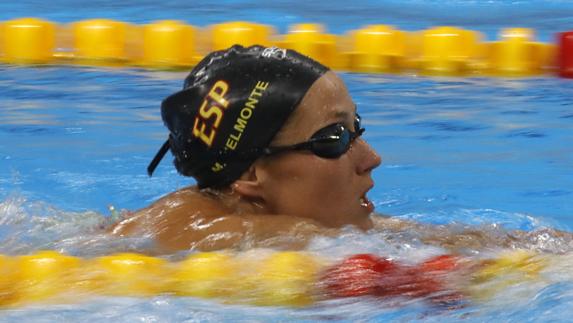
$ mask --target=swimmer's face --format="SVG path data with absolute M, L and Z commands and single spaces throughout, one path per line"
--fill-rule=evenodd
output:
M 268 212 L 275 214 L 293 215 L 313 219 L 326 226 L 335 227 L 351 224 L 366 228 L 371 224 L 368 216 L 373 210 L 373 204 L 366 198 L 366 194 L 373 186 L 371 171 L 381 163 L 381 158 L 362 138 L 358 138 L 352 144 L 349 150 L 338 158 L 331 159 L 319 157 L 309 151 L 291 151 L 258 160 L 255 164 L 255 175 L 261 187 L 260 193 L 261 202 Z M 330 125 L 339 123 L 353 131 L 356 112 L 354 103 L 341 79 L 333 72 L 327 72 L 313 84 L 298 107 L 272 142 L 271 146 L 285 146 L 307 141 L 319 130 Z

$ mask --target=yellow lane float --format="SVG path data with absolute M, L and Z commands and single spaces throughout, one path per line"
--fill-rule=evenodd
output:
M 468 290 L 469 294 L 473 299 L 480 300 L 488 299 L 511 286 L 534 281 L 540 279 L 540 273 L 547 267 L 548 263 L 547 258 L 528 250 L 515 250 L 501 253 L 497 258 L 490 260 L 483 261 L 480 267 L 476 272 L 472 274 L 471 281 Z
M 322 266 L 315 258 L 303 253 L 295 252 L 281 252 L 273 254 L 260 264 L 255 275 L 253 281 L 256 285 L 255 289 L 257 292 L 254 303 L 258 305 L 274 305 L 297 306 L 305 306 L 313 303 L 313 295 L 314 285 L 318 278 L 317 275 Z
M 348 56 L 347 69 L 354 71 L 371 73 L 388 72 L 399 72 L 404 66 L 406 57 L 407 33 L 395 29 L 391 26 L 383 25 L 371 25 L 366 27 L 352 32 L 347 35 L 349 42 L 347 49 L 343 53 Z
M 257 23 L 241 21 L 224 22 L 202 28 L 193 26 L 181 21 L 169 20 L 155 21 L 142 26 L 109 19 L 92 19 L 75 22 L 69 25 L 58 24 L 37 18 L 23 18 L 0 22 L 0 62 L 11 64 L 73 64 L 117 66 L 131 65 L 158 68 L 189 68 L 211 51 L 224 49 L 236 44 L 247 46 L 255 45 L 272 46 L 297 50 L 334 69 L 356 72 L 379 73 L 406 71 L 432 75 L 465 76 L 470 75 L 527 76 L 556 71 L 563 77 L 572 77 L 571 66 L 568 60 L 570 49 L 568 37 L 557 38 L 558 45 L 534 41 L 535 30 L 525 28 L 508 28 L 501 31 L 497 41 L 485 42 L 481 33 L 452 26 L 437 26 L 421 31 L 406 32 L 381 24 L 371 25 L 339 35 L 326 33 L 326 26 L 314 23 L 302 23 L 291 26 L 286 34 L 278 36 L 274 27 Z M 560 35 L 570 35 L 566 31 Z
M 238 303 L 247 303 L 261 305 L 296 306 L 310 305 L 313 300 L 312 291 L 317 274 L 321 267 L 312 256 L 301 252 L 278 252 L 262 258 L 250 259 L 223 253 L 206 252 L 193 254 L 180 262 L 170 262 L 160 258 L 131 253 L 123 253 L 89 259 L 84 259 L 66 255 L 53 251 L 41 251 L 35 254 L 15 257 L 0 256 L 0 307 L 13 307 L 41 301 L 55 303 L 78 301 L 95 295 L 145 297 L 164 294 L 205 298 L 217 298 Z
M 209 36 L 207 42 L 210 40 L 210 46 L 208 46 L 208 50 L 222 50 L 237 44 L 244 46 L 260 45 L 265 46 L 271 46 L 274 44 L 272 40 L 275 32 L 273 28 L 269 26 L 255 23 L 236 21 L 238 22 L 231 22 L 216 24 L 207 29 L 207 32 Z
M 80 280 L 78 274 L 80 273 L 81 259 L 65 255 L 52 251 L 42 251 L 35 254 L 16 257 L 11 264 L 14 271 L 12 274 L 13 283 L 9 292 L 13 294 L 12 300 L 14 304 L 8 304 L 10 305 L 49 300 L 58 300 L 77 293 Z
M 196 64 L 201 57 L 197 47 L 199 34 L 197 28 L 179 21 L 172 20 L 154 21 L 144 26 L 143 33 L 143 55 L 141 58 L 142 65 L 154 67 L 171 67 L 188 66 Z
M 41 251 L 34 254 L 12 257 L 0 256 L 0 308 L 8 308 L 40 302 L 56 303 L 81 301 L 95 295 L 112 296 L 147 297 L 158 295 L 166 295 L 220 299 L 227 302 L 269 306 L 285 306 L 298 307 L 311 305 L 318 300 L 329 297 L 329 293 L 323 288 L 329 284 L 323 279 L 336 279 L 337 289 L 363 281 L 373 288 L 365 293 L 337 297 L 349 297 L 363 295 L 374 297 L 411 297 L 416 288 L 426 289 L 431 285 L 431 290 L 440 293 L 447 292 L 468 295 L 474 300 L 484 300 L 490 298 L 506 288 L 517 284 L 538 281 L 541 273 L 547 266 L 547 258 L 528 251 L 518 250 L 502 253 L 498 258 L 478 262 L 470 275 L 465 270 L 455 273 L 460 268 L 448 266 L 448 259 L 458 259 L 446 255 L 435 259 L 446 259 L 438 264 L 435 260 L 431 263 L 456 277 L 461 274 L 469 276 L 469 283 L 466 290 L 454 290 L 436 281 L 429 281 L 424 284 L 422 278 L 429 280 L 436 279 L 434 269 L 426 262 L 417 266 L 396 264 L 389 265 L 390 260 L 364 254 L 351 257 L 341 263 L 329 265 L 329 261 L 304 252 L 285 252 L 232 254 L 220 252 L 195 253 L 180 261 L 174 262 L 160 258 L 131 253 L 124 253 L 87 259 L 70 256 L 52 251 Z M 404 287 L 411 275 L 417 285 Z M 338 268 L 335 276 L 324 274 L 332 273 L 333 268 Z M 384 261 L 385 265 L 377 264 L 376 261 Z M 424 297 L 434 292 L 419 294 Z M 447 279 L 445 275 L 440 274 L 440 279 Z M 407 293 L 401 294 L 399 287 Z
M 237 292 L 237 275 L 240 271 L 240 265 L 234 258 L 229 255 L 221 253 L 206 253 L 192 254 L 186 259 L 178 263 L 173 270 L 170 281 L 171 289 L 176 295 L 183 296 L 192 296 L 196 297 L 207 298 L 231 296 Z
M 483 35 L 477 32 L 449 26 L 428 29 L 422 32 L 421 37 L 420 55 L 418 59 L 418 67 L 423 73 L 445 75 L 466 75 L 472 72 L 480 72 L 482 69 L 478 62 L 483 55 L 483 50 L 480 42 Z
M 508 28 L 501 31 L 500 36 L 500 41 L 489 43 L 489 60 L 491 72 L 501 75 L 508 75 L 523 76 L 540 74 L 545 69 L 549 68 L 554 65 L 554 46 L 534 41 L 535 36 L 533 29 L 523 28 Z
M 336 69 L 341 67 L 342 63 L 337 48 L 337 36 L 332 34 L 325 33 L 325 27 L 320 24 L 303 23 L 291 26 L 288 34 L 284 35 L 282 39 L 277 42 L 277 46 L 295 50 L 303 54 L 311 57 L 323 64 Z
M 85 277 L 88 285 L 99 294 L 123 296 L 150 296 L 165 292 L 165 280 L 169 275 L 166 261 L 160 258 L 146 256 L 138 254 L 127 253 L 113 255 L 96 258 L 88 262 L 87 267 L 88 270 Z
M 3 50 L 3 61 L 10 63 L 27 64 L 39 64 L 52 62 L 54 58 L 55 44 L 56 39 L 55 30 L 55 24 L 45 20 L 34 18 L 22 18 L 4 22 L 1 29 L 2 33 L 0 37 L 2 44 L 0 46 Z
M 0 256 L 0 308 L 6 306 L 14 304 L 16 301 L 17 291 L 15 282 L 19 281 L 17 266 L 15 259 L 1 255 Z
M 140 54 L 141 50 L 133 51 L 132 43 L 141 38 L 140 33 L 140 27 L 119 21 L 104 19 L 94 19 L 77 22 L 72 24 L 73 42 L 73 55 L 77 62 L 81 64 L 96 65 L 115 65 L 132 61 Z

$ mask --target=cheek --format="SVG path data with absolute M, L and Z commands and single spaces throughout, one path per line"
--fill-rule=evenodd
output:
M 344 156 L 336 160 L 321 159 L 313 155 L 301 154 L 295 154 L 288 156 L 284 156 L 282 160 L 273 164 L 272 175 L 272 180 L 267 182 L 270 184 L 269 191 L 272 195 L 269 200 L 278 214 L 285 210 L 300 214 L 301 210 L 294 210 L 303 208 L 308 211 L 315 208 L 325 209 L 342 207 L 351 197 L 353 178 L 352 168 L 348 159 Z
M 310 187 L 328 186 L 328 183 L 339 181 L 347 181 L 351 175 L 351 169 L 349 164 L 347 158 L 331 159 L 324 159 L 308 154 L 295 154 L 290 158 L 286 158 L 280 163 L 276 163 L 277 167 L 274 172 L 277 179 L 285 184 L 290 184 Z
M 309 164 L 309 167 L 307 175 L 309 179 L 308 183 L 309 189 L 313 189 L 317 193 L 322 195 L 323 203 L 332 203 L 338 201 L 335 199 L 345 198 L 346 194 L 352 186 L 353 178 L 351 168 L 344 159 L 341 158 L 336 160 L 322 160 L 314 165 Z

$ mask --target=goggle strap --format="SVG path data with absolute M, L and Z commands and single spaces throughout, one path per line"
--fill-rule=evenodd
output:
M 153 159 L 150 163 L 147 168 L 147 172 L 150 177 L 151 177 L 154 171 L 158 165 L 169 149 L 169 140 L 166 140 L 164 144 L 161 147 Z

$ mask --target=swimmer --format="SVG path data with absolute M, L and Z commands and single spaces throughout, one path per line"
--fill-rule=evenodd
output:
M 194 249 L 210 250 L 238 246 L 245 243 L 270 242 L 279 236 L 308 235 L 315 232 L 351 225 L 363 230 L 371 229 L 373 205 L 366 195 L 373 186 L 371 171 L 381 163 L 381 157 L 360 137 L 364 131 L 357 109 L 342 80 L 325 66 L 294 51 L 276 48 L 234 46 L 228 50 L 211 53 L 196 66 L 185 80 L 184 89 L 166 98 L 161 105 L 162 118 L 169 131 L 169 137 L 148 169 L 150 175 L 168 150 L 174 155 L 174 165 L 181 175 L 194 177 L 198 186 L 184 188 L 168 195 L 146 208 L 134 213 L 113 227 L 112 232 L 117 235 L 152 235 L 164 250 Z M 297 238 L 295 244 L 305 240 Z
M 372 171 L 381 164 L 381 158 L 362 137 L 364 131 L 357 108 L 342 80 L 325 66 L 294 51 L 276 48 L 234 46 L 230 49 L 209 54 L 188 74 L 182 90 L 166 98 L 161 105 L 162 118 L 169 131 L 169 137 L 148 167 L 149 176 L 169 150 L 174 157 L 174 165 L 180 174 L 194 178 L 198 184 L 171 193 L 144 209 L 131 213 L 111 228 L 112 234 L 120 236 L 140 236 L 153 237 L 159 249 L 166 252 L 181 250 L 214 250 L 226 248 L 272 247 L 301 248 L 314 236 L 335 234 L 341 227 L 352 226 L 360 230 L 378 229 L 405 232 L 422 232 L 419 240 L 453 249 L 478 247 L 485 245 L 510 246 L 526 238 L 511 234 L 499 237 L 483 231 L 473 229 L 456 232 L 444 227 L 434 227 L 372 215 L 374 208 L 366 193 L 373 187 Z

